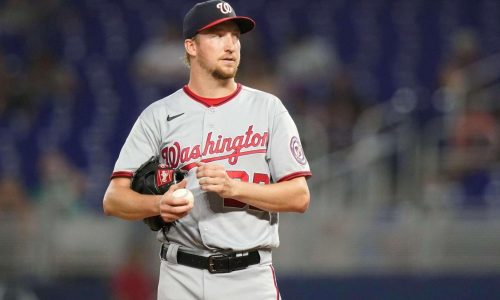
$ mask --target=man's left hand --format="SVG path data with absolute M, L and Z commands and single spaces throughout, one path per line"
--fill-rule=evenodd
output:
M 198 167 L 196 173 L 197 178 L 200 186 L 203 191 L 212 192 L 216 193 L 223 198 L 230 198 L 234 196 L 235 184 L 236 183 L 234 179 L 230 178 L 223 166 L 215 163 L 208 163 L 198 162 L 197 165 Z

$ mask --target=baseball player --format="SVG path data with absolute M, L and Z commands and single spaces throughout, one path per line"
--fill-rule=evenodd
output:
M 103 200 L 105 214 L 129 220 L 135 220 L 158 215 L 166 222 L 175 222 L 169 229 L 158 231 L 158 238 L 161 243 L 161 260 L 158 299 L 280 299 L 272 262 L 272 250 L 279 246 L 278 227 L 278 212 L 306 212 L 310 200 L 306 178 L 311 175 L 295 124 L 280 100 L 271 94 L 244 86 L 234 81 L 240 61 L 240 35 L 253 29 L 256 23 L 248 17 L 238 16 L 228 2 L 212 0 L 196 4 L 185 16 L 183 24 L 184 43 L 187 62 L 190 68 L 190 78 L 187 85 L 170 95 L 153 103 L 140 114 L 124 144 L 115 165 L 112 178 Z M 187 172 L 186 178 L 173 186 L 163 195 L 142 195 L 130 189 L 131 177 L 140 165 L 153 155 L 159 155 L 162 163 L 173 168 L 181 168 Z M 194 193 L 194 204 L 186 199 L 173 197 L 172 193 L 179 188 L 187 188 Z

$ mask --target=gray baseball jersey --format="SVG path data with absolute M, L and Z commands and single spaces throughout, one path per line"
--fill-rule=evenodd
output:
M 134 171 L 151 156 L 160 154 L 164 163 L 172 167 L 181 167 L 189 171 L 196 161 L 222 163 L 230 177 L 243 181 L 264 184 L 288 180 L 301 176 L 310 176 L 311 172 L 302 148 L 297 129 L 287 110 L 278 98 L 270 94 L 238 84 L 237 90 L 227 97 L 219 99 L 208 99 L 197 96 L 186 86 L 167 97 L 153 103 L 143 111 L 134 125 L 121 151 L 113 172 L 113 176 L 131 177 Z M 258 248 L 274 248 L 279 245 L 278 228 L 278 214 L 264 211 L 232 199 L 223 199 L 216 194 L 201 191 L 195 172 L 190 171 L 187 177 L 188 181 L 187 188 L 191 190 L 195 196 L 195 205 L 191 212 L 170 229 L 167 235 L 168 241 L 181 245 L 180 247 L 212 251 L 223 250 L 241 251 Z M 158 235 L 159 240 L 165 242 L 165 237 L 160 231 Z

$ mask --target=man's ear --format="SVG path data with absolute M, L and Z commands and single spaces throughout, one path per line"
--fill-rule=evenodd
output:
M 187 53 L 191 56 L 196 56 L 196 44 L 194 39 L 186 39 L 184 42 L 185 49 Z

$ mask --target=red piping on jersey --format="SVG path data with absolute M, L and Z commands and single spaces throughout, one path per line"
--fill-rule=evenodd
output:
M 191 98 L 207 107 L 216 106 L 222 105 L 232 99 L 238 95 L 242 88 L 242 85 L 238 83 L 235 91 L 229 95 L 224 97 L 218 98 L 210 98 L 202 97 L 196 94 L 186 85 L 183 88 L 184 92 Z
M 211 157 L 200 160 L 200 162 L 202 162 L 206 163 L 215 161 L 220 160 L 229 159 L 229 158 L 255 154 L 261 153 L 265 153 L 268 151 L 265 149 L 257 149 L 259 150 L 244 151 L 237 154 L 231 154 L 220 156 Z M 191 170 L 192 168 L 196 167 L 196 163 L 194 162 L 181 167 L 182 170 L 187 171 Z
M 304 172 L 299 172 L 293 173 L 283 177 L 282 178 L 277 181 L 279 182 L 286 181 L 299 177 L 305 177 L 307 178 L 312 176 L 312 173 L 309 171 L 302 171 Z
M 197 163 L 195 162 L 193 163 L 191 163 L 180 168 L 185 171 L 189 171 L 195 167 L 196 167 Z M 203 162 L 203 161 L 204 160 L 200 161 Z
M 202 160 L 202 162 L 210 162 L 227 159 L 234 157 L 238 157 L 242 156 L 247 155 L 262 153 L 266 153 L 268 151 L 265 149 L 257 149 L 259 150 L 243 151 L 237 154 L 231 154 L 223 156 L 207 158 Z
M 133 172 L 127 171 L 116 171 L 118 172 L 113 172 L 111 176 L 111 179 L 121 177 L 129 178 L 133 177 Z
M 202 159 L 200 162 L 206 163 L 220 160 L 229 159 L 229 158 L 242 156 L 256 154 L 261 153 L 265 153 L 268 151 L 265 149 L 256 149 L 258 150 L 254 150 L 241 152 L 237 154 L 232 154 L 221 156 Z M 196 167 L 196 162 L 193 162 L 181 167 L 182 170 L 187 171 L 191 170 L 192 168 Z
M 278 289 L 277 282 L 274 268 L 271 264 L 270 267 L 272 272 L 273 280 L 276 291 L 276 299 L 279 300 L 280 298 L 279 287 Z

